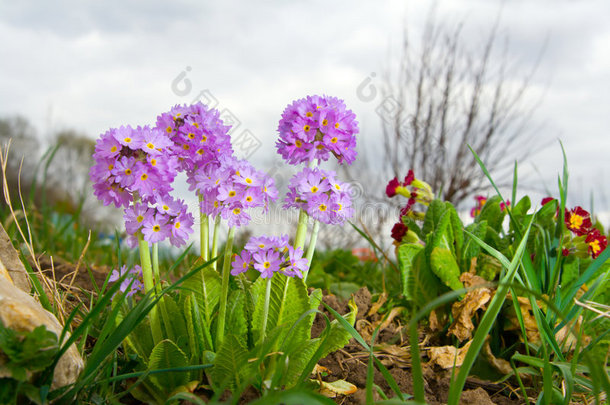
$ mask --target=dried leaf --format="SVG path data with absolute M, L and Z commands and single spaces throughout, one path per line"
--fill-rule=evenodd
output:
M 344 380 L 339 380 L 332 382 L 327 382 L 316 380 L 311 380 L 320 384 L 319 393 L 329 398 L 335 398 L 340 395 L 349 395 L 354 393 L 358 390 L 356 386 Z
M 380 295 L 378 300 L 374 303 L 371 306 L 366 316 L 370 316 L 378 312 L 382 305 L 387 301 L 388 296 L 389 295 L 385 292 Z
M 493 354 L 489 342 L 489 336 L 483 347 L 483 351 L 482 351 L 484 355 L 487 359 L 489 363 L 501 373 L 506 375 L 511 373 L 513 371 L 510 363 L 506 360 L 500 358 L 496 358 Z
M 318 364 L 316 364 L 313 369 L 312 374 L 316 375 L 323 374 L 332 374 L 331 370 L 330 370 L 327 368 Z
M 565 349 L 571 351 L 575 348 L 578 341 L 578 336 L 582 327 L 583 317 L 579 316 L 576 323 L 572 322 L 565 325 L 556 333 L 555 338 L 558 343 L 563 345 Z M 582 342 L 585 346 L 590 342 L 591 338 L 583 334 L 582 337 Z
M 454 334 L 460 342 L 470 339 L 475 328 L 472 319 L 477 311 L 480 309 L 485 309 L 487 303 L 491 300 L 492 292 L 489 288 L 481 287 L 476 289 L 469 291 L 461 301 L 455 302 L 452 306 L 452 314 L 455 320 L 448 330 L 448 334 Z
M 526 332 L 528 342 L 535 343 L 540 342 L 540 336 L 537 324 L 533 313 L 531 304 L 529 299 L 525 297 L 517 297 Z M 521 331 L 519 321 L 514 310 L 514 306 L 511 306 L 511 309 L 507 315 L 507 319 L 509 320 L 510 324 L 505 327 L 505 331 Z M 507 294 L 507 300 L 512 300 L 511 295 Z M 521 335 L 520 339 L 523 339 Z
M 436 310 L 432 310 L 430 313 L 429 318 L 429 326 L 432 332 L 440 331 L 442 328 L 439 322 L 438 317 L 436 313 Z
M 469 340 L 462 348 L 457 348 L 454 346 L 448 346 L 432 347 L 428 348 L 428 356 L 430 359 L 430 364 L 435 364 L 444 369 L 452 369 L 454 366 L 459 367 L 462 365 L 467 352 L 473 340 Z
M 466 272 L 461 274 L 460 280 L 464 285 L 465 288 L 467 288 L 479 286 L 489 284 L 489 281 L 477 275 L 473 272 Z M 476 258 L 473 258 L 473 259 L 476 264 Z
M 380 332 L 387 328 L 392 322 L 396 316 L 400 314 L 405 308 L 403 307 L 394 307 L 390 312 L 385 320 L 381 325 L 379 331 Z

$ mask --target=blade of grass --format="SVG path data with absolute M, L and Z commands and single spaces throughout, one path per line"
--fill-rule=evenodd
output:
M 526 247 L 527 241 L 534 217 L 532 217 L 520 242 L 513 258 L 497 290 L 481 320 L 473 338 L 472 343 L 465 357 L 457 377 L 453 384 L 450 386 L 448 405 L 458 405 L 462 390 L 472 366 L 482 347 L 499 313 L 506 298 L 510 283 L 512 283 L 521 262 L 522 257 Z

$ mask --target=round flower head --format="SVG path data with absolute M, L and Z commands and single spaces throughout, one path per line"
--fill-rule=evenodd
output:
M 279 154 L 290 164 L 298 164 L 316 159 L 327 160 L 331 154 L 337 158 L 340 163 L 352 163 L 356 156 L 356 140 L 355 136 L 359 131 L 355 115 L 351 110 L 347 110 L 343 100 L 334 97 L 324 96 L 308 96 L 307 98 L 296 100 L 284 110 L 278 127 L 279 139 L 276 144 Z
M 202 197 L 200 208 L 202 213 L 214 216 L 220 215 L 224 219 L 228 221 L 230 226 L 239 226 L 246 225 L 250 220 L 247 210 L 254 207 L 262 207 L 267 210 L 269 202 L 275 199 L 277 191 L 272 180 L 264 173 L 255 169 L 245 160 L 239 160 L 234 159 L 225 159 L 219 164 L 210 164 L 193 174 L 189 183 L 192 190 L 196 190 L 198 195 Z
M 289 186 L 289 190 L 284 201 L 284 208 L 293 208 L 302 209 L 306 211 L 308 215 L 323 223 L 340 225 L 353 215 L 353 210 L 351 207 L 351 199 L 348 185 L 336 180 L 334 171 L 328 171 L 317 168 L 312 169 L 308 168 L 304 168 L 301 172 L 297 173 L 290 181 Z
M 282 273 L 289 277 L 296 277 L 303 278 L 303 273 L 308 270 L 308 261 L 304 256 L 302 248 L 295 249 L 288 244 L 288 236 L 284 235 L 280 237 L 268 236 L 253 237 L 249 240 L 241 254 L 234 257 L 231 274 L 236 275 L 244 272 L 251 268 L 260 272 L 262 278 L 268 278 L 272 277 L 274 273 Z
M 191 174 L 199 168 L 210 162 L 218 161 L 221 155 L 232 156 L 233 152 L 229 132 L 230 126 L 225 125 L 220 118 L 220 114 L 218 110 L 208 107 L 200 102 L 191 105 L 176 105 L 168 112 L 157 117 L 157 128 L 164 133 L 173 142 L 172 151 L 178 158 L 180 162 L 180 169 Z
M 127 207 L 136 194 L 142 201 L 154 203 L 155 199 L 167 195 L 172 189 L 170 185 L 176 176 L 176 165 L 169 153 L 171 142 L 161 133 L 154 128 L 122 126 L 116 129 L 112 129 L 101 135 L 97 142 L 93 156 L 96 163 L 90 170 L 90 177 L 94 185 L 94 193 L 105 205 L 112 204 L 118 207 L 122 206 Z
M 565 216 L 564 220 L 567 228 L 578 236 L 587 235 L 592 226 L 591 218 L 590 213 L 585 210 L 582 207 L 578 206 L 571 210 L 565 210 Z

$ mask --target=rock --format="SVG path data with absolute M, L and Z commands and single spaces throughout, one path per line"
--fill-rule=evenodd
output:
M 7 278 L 12 281 L 13 284 L 25 292 L 30 291 L 30 285 L 28 276 L 24 266 L 19 257 L 17 252 L 13 246 L 11 241 L 3 226 L 0 223 L 0 277 Z
M 9 277 L 0 277 L 0 319 L 4 326 L 13 330 L 23 332 L 28 332 L 41 325 L 45 325 L 48 330 L 60 336 L 62 330 L 62 326 L 54 315 L 43 308 L 32 296 L 18 288 L 12 283 Z M 75 345 L 72 345 L 64 354 L 59 361 L 54 371 L 52 388 L 55 389 L 75 382 L 79 374 L 84 367 L 84 363 Z M 65 336 L 65 340 L 70 336 Z M 1 370 L 0 374 L 5 374 Z M 0 363 L 0 371 L 2 366 Z

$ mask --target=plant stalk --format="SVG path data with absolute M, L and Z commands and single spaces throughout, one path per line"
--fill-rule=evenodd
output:
M 315 219 L 312 232 L 308 248 L 306 254 L 307 262 L 310 267 L 311 263 L 317 242 L 317 238 L 320 226 L 320 222 Z M 303 279 L 305 282 L 309 271 L 309 267 L 308 266 L 308 270 L 303 274 Z
M 222 277 L 221 291 L 219 309 L 217 326 L 216 337 L 216 347 L 219 349 L 224 338 L 224 334 L 226 313 L 226 309 L 228 297 L 229 283 L 230 267 L 232 255 L 232 248 L 235 231 L 235 227 L 230 227 L 228 233 L 225 249 L 223 262 Z
M 209 260 L 209 218 L 207 214 L 204 214 L 200 209 L 200 251 L 201 251 L 200 255 L 204 262 Z M 199 194 L 199 198 L 200 206 L 203 201 L 203 195 Z
M 260 341 L 261 347 L 264 342 L 266 335 L 266 330 L 268 318 L 270 298 L 271 284 L 272 277 L 269 277 L 266 282 L 265 297 L 263 311 L 263 320 L 261 331 Z
M 148 243 L 140 233 L 138 236 L 140 258 L 144 284 L 145 293 L 149 293 L 150 291 L 154 291 L 155 287 L 150 251 Z M 155 345 L 163 339 L 163 335 L 160 321 L 156 306 L 153 306 L 150 312 L 151 331 Z
M 214 224 L 213 235 L 212 244 L 212 248 L 210 256 L 210 258 L 215 258 L 218 254 L 218 240 L 220 225 L 221 218 L 219 214 L 215 217 Z M 212 267 L 215 271 L 217 268 L 217 261 L 212 262 Z

